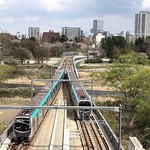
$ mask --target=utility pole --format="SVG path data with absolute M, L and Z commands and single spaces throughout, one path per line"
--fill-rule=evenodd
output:
M 121 133 L 122 119 L 122 105 L 120 105 L 119 108 L 119 132 L 118 145 L 118 150 L 121 150 L 121 137 L 122 139 L 121 135 L 122 137 Z

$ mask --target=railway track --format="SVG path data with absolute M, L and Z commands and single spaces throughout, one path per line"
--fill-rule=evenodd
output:
M 13 142 L 9 148 L 8 150 L 29 150 L 30 143 L 29 142 L 25 142 L 18 144 L 20 143 Z
M 107 150 L 104 143 L 103 138 L 102 139 L 100 132 L 99 134 L 99 130 L 95 125 L 95 117 L 94 119 L 92 116 L 90 120 L 81 121 L 83 120 L 79 120 L 75 121 L 77 122 L 77 125 L 79 129 L 81 132 L 81 138 L 83 149 L 88 150 L 94 149 L 95 150 Z

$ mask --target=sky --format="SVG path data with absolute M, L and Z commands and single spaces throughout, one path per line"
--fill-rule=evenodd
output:
M 130 31 L 132 34 L 134 31 L 135 14 L 140 12 L 142 10 L 150 11 L 150 0 L 0 0 L 0 29 L 7 31 L 14 35 L 18 32 L 24 34 L 28 34 L 28 27 L 40 27 L 41 33 L 50 31 L 48 30 L 53 30 L 61 33 L 62 27 L 81 27 L 82 31 L 83 29 L 88 35 L 93 25 L 93 20 L 104 20 L 104 30 L 108 31 L 111 33 L 118 33 L 124 30 Z

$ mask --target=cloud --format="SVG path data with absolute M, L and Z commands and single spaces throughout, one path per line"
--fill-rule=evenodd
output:
M 110 0 L 54 0 L 0 0 L 0 19 L 2 20 L 0 28 L 7 28 L 8 31 L 9 27 L 14 32 L 21 30 L 21 31 L 26 30 L 30 26 L 39 26 L 42 30 L 46 31 L 50 29 L 57 30 L 61 31 L 62 26 L 80 26 L 83 30 L 88 31 L 92 28 L 92 19 L 100 19 L 104 20 L 104 28 L 112 32 L 116 32 L 120 29 L 133 30 L 134 24 L 134 19 L 135 13 L 139 12 L 140 9 L 144 7 L 146 8 L 150 7 L 150 3 L 149 0 Z
M 104 29 L 111 32 L 112 33 L 118 33 L 125 30 L 125 31 L 129 31 L 133 32 L 134 30 L 134 18 L 130 18 L 127 16 L 123 16 L 119 14 L 112 14 L 104 16 L 103 21 L 104 19 Z
M 0 5 L 4 5 L 5 4 L 5 0 L 0 0 Z
M 2 11 L 7 7 L 6 2 L 5 0 L 0 0 L 0 11 Z
M 66 1 L 62 0 L 50 0 L 52 1 L 48 0 L 40 0 L 37 2 L 39 3 L 37 4 L 45 10 L 49 12 L 55 12 L 59 11 L 57 12 L 65 10 L 68 4 L 69 4 L 75 0 L 64 0 Z
M 108 14 L 115 14 L 120 13 L 118 14 L 128 15 L 136 11 L 139 6 L 141 6 L 141 4 L 142 0 L 131 0 L 133 1 L 127 0 L 124 1 L 120 0 L 114 0 L 110 1 L 102 0 L 56 0 L 0 0 L 0 2 L 5 3 L 3 2 L 7 3 L 7 13 L 12 16 L 13 15 L 21 15 L 28 14 L 33 16 L 42 15 L 48 16 L 49 15 L 50 17 L 55 15 L 55 17 L 60 16 L 65 18 L 70 17 L 76 17 L 74 18 L 81 17 L 90 17 L 93 15 L 98 15 L 102 16 Z
M 7 24 L 11 25 L 15 22 L 15 18 L 9 17 L 5 18 L 3 18 L 3 22 Z
M 148 0 L 144 0 L 143 3 L 143 9 L 150 9 L 150 1 Z
M 24 16 L 24 20 L 27 22 L 35 22 L 39 21 L 39 17 L 37 16 Z
M 61 4 L 58 0 L 52 0 L 54 1 L 46 0 L 40 0 L 39 3 L 40 6 L 44 9 L 48 11 L 59 11 L 64 9 L 64 6 L 62 5 Z

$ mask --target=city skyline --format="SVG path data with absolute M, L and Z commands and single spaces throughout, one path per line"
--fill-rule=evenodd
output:
M 104 31 L 104 21 L 102 20 L 93 20 L 93 28 L 91 29 L 91 33 L 95 33 L 94 34 L 100 31 L 102 31 L 100 32 Z
M 115 0 L 111 1 L 97 0 L 89 1 L 91 0 L 55 0 L 51 1 L 47 0 L 20 0 L 22 1 L 16 0 L 0 0 L 0 17 L 1 21 L 0 28 L 9 32 L 12 34 L 19 32 L 23 34 L 28 34 L 28 27 L 32 26 L 40 28 L 41 32 L 52 30 L 61 32 L 63 26 L 74 27 L 79 27 L 86 32 L 90 34 L 90 29 L 92 28 L 93 20 L 104 20 L 104 29 L 112 33 L 117 33 L 124 30 L 128 30 L 132 33 L 134 33 L 135 14 L 142 10 L 150 11 L 150 4 L 149 0 L 135 0 L 131 1 L 127 0 L 125 1 Z

